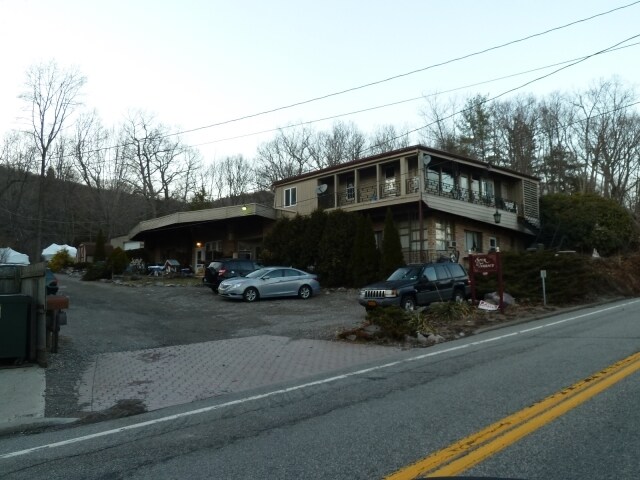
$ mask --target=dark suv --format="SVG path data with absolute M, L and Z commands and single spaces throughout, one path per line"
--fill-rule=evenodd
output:
M 229 278 L 241 276 L 245 276 L 249 273 L 263 267 L 261 265 L 251 260 L 245 259 L 222 259 L 212 261 L 206 269 L 205 267 L 203 282 L 206 286 L 211 288 L 214 293 L 218 291 L 218 287 L 222 280 Z
M 433 302 L 450 300 L 461 301 L 467 298 L 470 294 L 470 286 L 468 274 L 460 264 L 452 262 L 413 264 L 398 268 L 387 280 L 366 286 L 360 290 L 359 303 L 367 308 L 395 305 L 407 310 L 412 310 L 419 305 L 427 305 Z

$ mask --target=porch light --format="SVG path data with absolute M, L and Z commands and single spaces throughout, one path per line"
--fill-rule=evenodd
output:
M 496 224 L 499 224 L 501 220 L 501 214 L 498 210 L 496 205 L 496 209 L 494 214 L 493 215 L 494 220 Z

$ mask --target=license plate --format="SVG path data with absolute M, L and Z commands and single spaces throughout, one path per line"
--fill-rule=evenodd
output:
M 377 302 L 373 300 L 369 300 L 367 303 L 367 305 L 373 307 L 377 306 Z

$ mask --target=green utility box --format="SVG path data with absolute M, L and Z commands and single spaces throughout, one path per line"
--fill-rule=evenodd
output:
M 0 297 L 0 359 L 15 359 L 16 362 L 20 363 L 25 360 L 32 360 L 35 353 L 35 329 L 33 311 L 33 301 L 30 296 L 22 294 L 2 294 Z

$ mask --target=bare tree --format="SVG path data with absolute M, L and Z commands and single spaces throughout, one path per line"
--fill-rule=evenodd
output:
M 636 188 L 640 158 L 638 154 L 640 146 L 640 116 L 627 111 L 626 107 L 637 102 L 637 95 L 633 90 L 624 88 L 618 79 L 600 83 L 596 89 L 598 93 L 598 101 L 594 106 L 595 115 L 590 120 L 590 144 L 593 150 L 594 164 L 598 169 L 596 174 L 599 178 L 600 193 L 604 196 L 615 200 L 622 205 L 628 204 L 629 196 Z
M 42 219 L 45 202 L 45 179 L 51 148 L 79 104 L 78 97 L 87 79 L 75 69 L 61 70 L 53 60 L 51 63 L 35 65 L 28 69 L 24 92 L 19 96 L 29 105 L 31 126 L 30 133 L 39 153 L 40 161 L 39 174 L 40 178 L 37 208 L 37 228 L 34 254 L 32 258 L 39 259 L 42 245 Z
M 314 167 L 318 169 L 338 165 L 345 162 L 358 159 L 363 155 L 366 144 L 366 137 L 357 127 L 353 122 L 346 123 L 342 122 L 337 122 L 333 124 L 331 131 L 327 132 L 320 132 L 312 146 L 314 162 Z
M 252 185 L 253 179 L 253 171 L 248 163 L 241 154 L 236 156 L 227 157 L 221 161 L 221 175 L 228 189 L 228 196 L 233 200 L 241 203 L 245 201 L 245 197 Z
M 538 106 L 538 117 L 539 125 L 537 146 L 539 163 L 535 173 L 542 179 L 542 188 L 545 193 L 569 193 L 573 191 L 576 185 L 575 179 L 579 170 L 575 156 L 569 147 L 570 126 L 575 121 L 575 110 L 569 106 L 564 96 L 557 92 L 540 102 Z
M 507 167 L 523 173 L 534 174 L 537 161 L 536 155 L 537 151 L 536 145 L 538 128 L 538 112 L 536 100 L 533 96 L 525 96 L 499 103 L 495 103 L 491 113 L 493 117 L 489 123 L 495 130 L 496 134 L 493 138 L 491 149 L 492 153 L 491 161 L 494 165 Z
M 457 123 L 454 119 L 459 109 L 457 98 L 451 98 L 446 105 L 438 101 L 438 97 L 436 94 L 425 97 L 426 105 L 421 111 L 421 115 L 425 122 L 426 126 L 420 131 L 421 141 L 427 145 L 448 152 L 463 155 L 469 155 L 468 149 L 463 149 L 459 141 L 460 135 L 458 128 Z
M 130 190 L 126 182 L 127 166 L 121 154 L 121 148 L 114 144 L 117 138 L 112 131 L 105 129 L 95 111 L 80 116 L 76 124 L 76 128 L 71 142 L 73 147 L 72 153 L 76 174 L 80 180 L 89 190 L 92 200 L 95 227 L 91 229 L 97 231 L 102 228 L 107 237 L 122 230 L 120 217 L 119 213 L 121 209 L 125 194 Z
M 259 146 L 257 150 L 256 167 L 256 182 L 259 188 L 270 189 L 272 184 L 279 180 L 301 174 L 311 170 L 313 166 L 313 157 L 314 153 L 313 144 L 314 131 L 304 127 L 299 129 L 280 130 L 274 139 Z
M 120 140 L 122 147 L 120 153 L 127 163 L 130 175 L 130 181 L 134 192 L 146 199 L 148 207 L 148 214 L 152 219 L 158 215 L 158 200 L 166 201 L 180 196 L 173 186 L 190 183 L 184 179 L 190 174 L 191 164 L 189 159 L 191 152 L 181 141 L 170 134 L 168 128 L 161 124 L 155 124 L 151 116 L 142 112 L 138 112 L 131 115 L 122 129 Z
M 197 186 L 199 174 L 202 168 L 202 158 L 200 153 L 197 149 L 189 147 L 185 147 L 183 151 L 182 158 L 183 171 L 179 178 L 175 184 L 173 196 L 185 204 L 197 190 Z
M 378 127 L 374 133 L 369 138 L 369 150 L 372 155 L 379 154 L 403 148 L 410 146 L 410 139 L 408 134 L 397 131 L 393 125 L 388 124 Z
M 214 161 L 205 168 L 201 169 L 198 175 L 197 191 L 204 192 L 204 200 L 210 202 L 223 198 L 225 194 L 225 182 L 221 171 L 220 162 Z
M 23 249 L 32 250 L 34 234 L 32 230 L 33 220 L 33 208 L 35 197 L 32 193 L 33 185 L 31 179 L 32 173 L 38 169 L 38 153 L 29 136 L 21 132 L 13 132 L 6 135 L 0 147 L 0 236 L 5 238 L 5 244 Z

